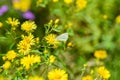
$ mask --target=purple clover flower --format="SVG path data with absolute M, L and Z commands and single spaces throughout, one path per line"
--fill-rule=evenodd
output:
M 4 5 L 0 7 L 0 16 L 1 16 L 8 11 L 8 6 L 6 5 Z
M 33 20 L 35 19 L 35 15 L 30 11 L 26 11 L 28 12 L 24 12 L 22 15 L 22 17 L 26 19 Z

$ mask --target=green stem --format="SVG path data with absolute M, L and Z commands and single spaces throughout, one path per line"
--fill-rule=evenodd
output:
M 80 76 L 80 80 L 82 80 L 82 78 L 86 70 L 85 71 L 85 67 Z
M 69 72 L 70 74 L 71 79 L 75 79 L 74 75 L 67 67 L 67 66 L 62 59 L 58 58 L 57 58 L 62 64 L 65 70 Z
M 42 77 L 45 73 L 46 72 L 47 72 L 49 67 L 48 64 L 41 74 Z

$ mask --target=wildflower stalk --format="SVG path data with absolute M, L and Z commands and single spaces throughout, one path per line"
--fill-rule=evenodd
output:
M 48 71 L 49 67 L 49 65 L 47 65 L 45 69 L 44 69 L 42 73 L 41 71 L 41 76 L 42 76 Z
M 93 80 L 102 80 L 99 75 Z
M 80 80 L 82 80 L 82 78 L 86 70 L 85 67 L 82 71 L 82 72 L 80 76 Z
M 71 79 L 75 79 L 74 75 L 68 68 L 64 61 L 58 57 L 57 58 L 63 66 L 65 70 L 69 72 Z

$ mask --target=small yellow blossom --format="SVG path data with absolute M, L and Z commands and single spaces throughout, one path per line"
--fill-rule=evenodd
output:
M 68 25 L 68 27 L 73 27 L 73 23 L 71 22 L 69 22 Z
M 87 68 L 88 66 L 88 64 L 84 64 L 84 67 Z
M 88 75 L 86 76 L 85 76 L 81 79 L 84 80 L 93 80 L 92 76 Z
M 93 68 L 91 71 L 90 69 L 90 74 L 93 74 L 94 72 Z
M 18 45 L 17 46 L 18 52 L 24 54 L 25 55 L 29 53 L 31 49 L 29 48 L 31 48 L 30 44 L 27 43 L 23 41 L 20 41 Z
M 48 50 L 45 49 L 43 52 L 44 54 L 48 53 Z
M 25 42 L 30 45 L 34 45 L 35 43 L 34 37 L 31 33 L 27 36 L 22 35 L 23 42 Z
M 65 3 L 68 4 L 72 3 L 74 1 L 72 0 L 64 0 Z
M 9 69 L 11 65 L 12 64 L 8 61 L 6 61 L 3 65 L 4 70 L 5 69 Z
M 67 45 L 67 47 L 73 47 L 73 43 L 69 42 Z
M 43 77 L 35 76 L 31 76 L 27 79 L 30 80 L 44 80 L 44 78 Z
M 67 28 L 72 28 L 73 27 L 73 23 L 71 22 L 68 23 L 64 26 Z
M 0 28 L 4 25 L 2 24 L 4 23 L 0 22 Z
M 15 30 L 16 28 L 20 23 L 18 19 L 9 17 L 6 22 L 12 26 L 12 30 Z
M 57 19 L 55 20 L 55 24 L 56 24 L 61 20 Z
M 25 55 L 28 54 L 31 49 L 31 46 L 35 44 L 34 36 L 31 34 L 30 34 L 27 36 L 22 35 L 22 36 L 23 41 L 22 39 L 17 46 L 17 48 L 19 51 L 17 52 L 22 53 Z
M 54 2 L 58 2 L 60 0 L 51 0 Z
M 37 28 L 37 26 L 34 21 L 25 21 L 21 26 L 21 30 L 28 32 L 30 32 Z
M 120 16 L 119 14 L 116 18 L 116 23 L 120 23 Z
M 36 39 L 35 37 L 35 42 L 38 44 L 40 41 L 39 37 L 37 37 Z
M 49 57 L 50 63 L 54 63 L 54 62 L 56 58 L 54 55 L 52 55 Z
M 104 79 L 108 79 L 110 77 L 110 73 L 104 66 L 100 66 L 102 67 L 99 67 L 97 71 L 100 77 Z
M 55 45 L 59 43 L 58 39 L 57 41 L 56 38 L 55 34 L 49 34 L 49 35 L 45 37 L 45 39 L 47 42 L 47 43 L 51 45 Z
M 34 57 L 34 63 L 38 63 L 41 62 L 41 57 L 37 55 L 33 56 L 35 55 L 31 55 Z
M 51 19 L 48 24 L 50 24 L 50 26 L 53 22 L 53 20 Z
M 77 0 L 76 3 L 78 10 L 81 10 L 85 8 L 87 4 L 87 1 L 85 0 Z
M 53 69 L 55 70 L 51 70 L 48 74 L 48 79 L 51 80 L 68 80 L 68 75 L 64 70 L 58 69 Z
M 103 19 L 107 19 L 109 17 L 107 15 L 103 15 Z
M 29 55 L 24 57 L 20 60 L 20 64 L 24 65 L 22 66 L 26 68 L 24 69 L 27 69 L 27 71 L 30 67 L 31 66 L 35 63 L 37 63 L 41 62 L 40 57 L 41 56 L 35 55 Z
M 3 56 L 2 59 L 5 60 L 7 59 L 6 56 Z
M 13 61 L 13 60 L 17 55 L 17 53 L 13 50 L 11 50 L 7 52 L 6 57 L 7 59 Z
M 104 50 L 97 50 L 96 52 L 95 50 L 94 56 L 98 59 L 105 59 L 107 56 L 107 52 Z

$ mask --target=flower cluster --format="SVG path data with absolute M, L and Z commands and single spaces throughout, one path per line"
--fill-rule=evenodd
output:
M 39 36 L 35 37 L 34 32 L 34 31 L 37 27 L 37 26 L 34 21 L 26 21 L 21 24 L 20 23 L 18 19 L 12 18 L 8 18 L 8 19 L 6 22 L 12 27 L 14 27 L 15 29 L 8 29 L 13 35 L 11 35 L 15 43 L 14 44 L 11 48 L 6 54 L 2 56 L 2 58 L 4 62 L 0 67 L 1 79 L 7 79 L 11 80 L 16 78 L 17 76 L 19 79 L 24 80 L 22 79 L 29 80 L 44 80 L 44 78 L 50 80 L 57 80 L 55 79 L 64 80 L 68 80 L 68 76 L 67 72 L 61 69 L 54 69 L 54 67 L 51 71 L 51 66 L 53 66 L 57 64 L 58 62 L 54 51 L 53 51 L 55 48 L 55 46 L 59 46 L 62 50 L 62 47 L 58 45 L 63 43 L 61 42 L 63 41 L 58 41 L 56 38 L 57 35 L 54 33 L 58 33 L 53 29 L 56 29 L 58 25 L 59 21 L 59 19 L 56 19 L 53 23 L 53 20 L 51 20 L 46 24 L 45 25 L 46 32 L 41 41 Z M 41 74 L 43 74 L 43 71 L 47 71 L 49 68 L 49 72 L 44 72 L 49 75 L 48 76 L 35 74 L 39 72 L 39 68 L 41 70 Z M 20 29 L 21 33 L 17 32 L 17 31 L 17 30 Z M 7 75 L 10 75 L 10 77 L 5 76 Z M 18 28 L 16 31 L 16 25 Z M 29 73 L 29 71 L 32 71 L 32 73 Z M 16 34 L 16 35 L 12 33 L 15 32 Z M 44 66 L 45 66 L 46 64 L 46 67 L 41 67 Z M 24 74 L 26 75 L 24 78 Z M 34 71 L 37 70 L 38 72 Z M 55 78 L 54 76 L 55 74 Z M 15 75 L 16 77 L 14 77 Z M 59 52 L 59 49 L 58 50 Z M 14 74 L 11 74 L 12 73 Z

